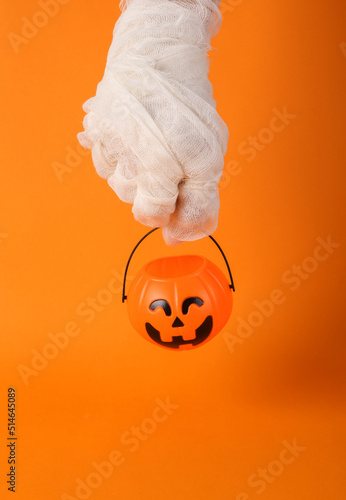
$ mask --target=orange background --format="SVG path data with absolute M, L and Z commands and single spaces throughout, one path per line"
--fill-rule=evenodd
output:
M 200 499 L 337 500 L 345 499 L 345 389 L 344 248 L 343 221 L 346 48 L 346 5 L 340 2 L 284 0 L 243 1 L 223 3 L 224 21 L 219 35 L 214 39 L 210 76 L 221 116 L 229 126 L 230 138 L 222 187 L 220 219 L 215 235 L 228 255 L 235 280 L 234 311 L 224 331 L 202 348 L 177 354 L 151 345 L 132 330 L 120 294 L 120 278 L 130 250 L 147 229 L 133 220 L 130 205 L 123 204 L 95 171 L 90 156 L 78 148 L 76 134 L 82 130 L 82 103 L 94 94 L 103 72 L 115 22 L 119 14 L 116 1 L 67 1 L 27 42 L 18 44 L 16 53 L 8 35 L 21 33 L 26 18 L 31 20 L 41 8 L 37 1 L 8 2 L 2 8 L 2 78 L 1 219 L 0 234 L 1 274 L 0 498 L 11 498 L 7 488 L 7 387 L 14 386 L 17 392 L 17 500 L 76 499 L 77 478 L 98 481 L 93 464 L 107 461 L 112 450 L 120 450 L 124 462 L 83 498 L 106 500 Z M 133 260 L 132 275 L 147 259 L 168 254 L 198 252 L 222 266 L 221 258 L 208 240 L 168 249 L 157 232 Z M 78 333 L 45 367 L 25 378 L 21 366 L 32 368 L 33 349 L 42 353 L 53 336 L 74 324 Z M 123 436 L 135 426 L 148 425 L 158 401 L 168 399 L 178 407 L 131 451 Z M 328 236 L 336 245 L 316 269 L 293 281 L 293 266 L 314 266 L 313 257 L 319 238 L 327 242 Z M 89 324 L 81 313 L 86 299 L 100 297 L 114 275 L 116 289 L 110 303 L 100 306 Z M 258 303 L 268 299 L 276 288 L 286 299 L 267 317 L 253 315 Z M 271 139 L 251 162 L 240 146 L 251 135 Z M 265 132 L 274 115 L 273 109 L 284 110 L 295 117 L 278 133 Z M 286 443 L 298 443 L 300 451 L 291 463 L 279 464 Z M 237 326 L 250 317 L 255 326 L 241 340 Z M 254 486 L 261 468 L 269 471 L 268 479 Z M 58 179 L 56 163 L 67 169 Z

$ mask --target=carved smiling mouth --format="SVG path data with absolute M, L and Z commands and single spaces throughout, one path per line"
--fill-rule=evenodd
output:
M 182 335 L 172 336 L 172 341 L 162 341 L 160 336 L 160 332 L 156 329 L 149 323 L 145 323 L 146 330 L 151 339 L 160 345 L 166 347 L 174 349 L 178 349 L 181 345 L 190 344 L 195 346 L 201 343 L 206 340 L 212 330 L 213 326 L 213 321 L 212 316 L 207 316 L 203 323 L 196 329 L 196 337 L 191 340 L 184 340 Z

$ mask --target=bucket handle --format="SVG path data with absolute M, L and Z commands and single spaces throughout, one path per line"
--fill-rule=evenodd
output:
M 132 258 L 136 250 L 143 240 L 147 238 L 150 234 L 159 229 L 157 226 L 156 228 L 155 228 L 151 230 L 141 238 L 132 251 L 128 260 L 125 270 L 124 275 L 122 295 L 122 303 L 124 303 L 127 298 L 127 295 L 125 295 L 126 279 L 129 266 Z M 225 255 L 222 249 L 215 239 L 210 235 L 207 236 L 212 240 L 219 250 L 222 255 L 227 267 L 230 278 L 231 284 L 229 285 L 230 289 L 231 289 L 235 292 L 234 282 L 233 279 L 229 264 Z

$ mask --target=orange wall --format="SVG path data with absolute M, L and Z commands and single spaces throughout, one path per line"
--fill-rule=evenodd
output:
M 278 500 L 342 500 L 346 496 L 344 447 L 345 333 L 343 281 L 345 242 L 343 232 L 346 48 L 346 5 L 342 2 L 282 0 L 223 0 L 224 21 L 220 34 L 215 38 L 210 75 L 219 112 L 230 128 L 230 139 L 221 191 L 220 223 L 215 235 L 228 255 L 235 280 L 234 311 L 224 331 L 202 348 L 182 353 L 166 351 L 148 343 L 132 330 L 120 295 L 121 275 L 131 248 L 147 229 L 133 220 L 130 206 L 122 203 L 95 171 L 90 156 L 78 147 L 76 133 L 82 130 L 82 103 L 93 95 L 103 72 L 114 24 L 119 13 L 116 1 L 67 0 L 48 18 L 37 13 L 43 9 L 36 0 L 7 3 L 1 8 L 2 112 L 0 253 L 1 257 L 0 322 L 1 403 L 0 408 L 0 498 L 11 498 L 6 485 L 8 446 L 6 402 L 8 386 L 17 390 L 17 500 L 89 498 L 97 500 L 151 500 L 155 499 Z M 221 258 L 207 240 L 168 250 L 158 232 L 133 261 L 132 273 L 151 257 L 180 253 L 201 253 L 222 266 Z M 100 297 L 112 278 L 114 293 L 108 305 L 97 303 L 95 315 L 83 316 L 87 299 Z M 63 331 L 66 346 L 50 352 L 47 345 Z M 36 32 L 29 32 L 24 18 L 43 24 Z M 89 482 L 87 489 L 77 489 L 78 479 Z M 58 178 L 57 163 L 67 168 Z M 103 467 L 104 479 L 95 469 L 104 461 Z M 250 140 L 256 140 L 257 148 L 248 149 Z M 284 122 L 273 118 L 285 112 Z M 268 313 L 258 312 L 265 302 Z M 168 397 L 172 407 L 163 407 Z

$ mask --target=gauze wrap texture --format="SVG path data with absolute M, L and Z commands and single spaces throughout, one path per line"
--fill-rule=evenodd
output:
M 227 150 L 228 128 L 216 111 L 216 103 L 212 95 L 212 86 L 208 78 L 209 66 L 208 52 L 211 38 L 218 33 L 221 25 L 219 1 L 205 0 L 124 0 L 120 5 L 122 13 L 115 26 L 104 75 L 97 87 L 96 96 L 89 99 L 82 107 L 86 113 L 83 123 L 85 131 L 78 134 L 79 141 L 86 148 L 91 148 L 93 161 L 98 174 L 105 179 L 121 200 L 133 204 L 134 218 L 145 225 L 163 227 L 163 236 L 168 244 L 173 245 L 183 241 L 199 239 L 216 230 L 219 207 L 218 185 L 223 169 L 223 158 Z

